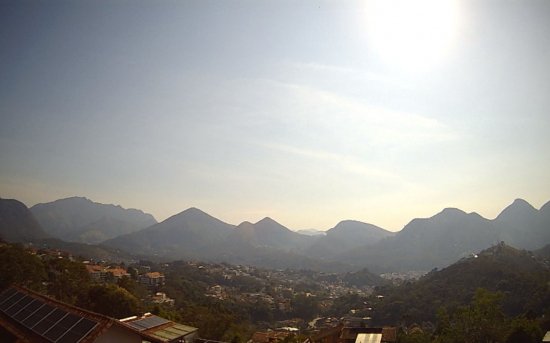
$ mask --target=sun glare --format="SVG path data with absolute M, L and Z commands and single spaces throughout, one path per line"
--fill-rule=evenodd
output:
M 393 68 L 403 69 L 407 71 L 424 71 L 443 61 L 453 45 L 458 28 L 458 15 L 459 9 L 458 0 L 367 0 L 367 24 L 369 44 L 383 62 Z

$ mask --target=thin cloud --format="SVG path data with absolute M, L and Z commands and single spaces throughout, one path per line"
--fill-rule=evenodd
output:
M 321 161 L 338 165 L 342 169 L 350 173 L 356 174 L 371 178 L 384 179 L 389 182 L 392 181 L 402 182 L 404 181 L 399 175 L 372 167 L 361 161 L 356 157 L 348 155 L 344 155 L 320 150 L 307 149 L 294 146 L 274 143 L 269 144 L 264 144 L 263 146 L 270 149 L 307 158 Z
M 292 106 L 277 115 L 286 117 L 288 121 L 296 122 L 303 121 L 310 127 L 323 129 L 343 135 L 337 138 L 344 141 L 354 137 L 368 144 L 379 146 L 393 146 L 410 147 L 410 145 L 432 144 L 440 142 L 450 141 L 458 139 L 458 135 L 447 126 L 436 119 L 409 112 L 403 112 L 364 103 L 356 99 L 328 91 L 298 84 L 267 80 L 271 85 L 266 88 L 277 88 L 271 92 L 278 96 L 283 96 Z

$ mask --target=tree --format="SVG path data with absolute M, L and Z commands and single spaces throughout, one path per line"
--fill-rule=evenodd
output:
M 230 328 L 232 324 L 236 322 L 236 317 L 220 304 L 213 304 L 210 306 L 201 306 L 195 305 L 186 307 L 179 312 L 184 323 L 194 326 L 199 328 L 199 336 L 202 338 L 214 340 L 221 340 Z
M 42 289 L 42 283 L 46 278 L 46 274 L 44 265 L 40 259 L 26 251 L 20 244 L 0 246 L 0 290 L 10 286 L 12 284 L 16 284 L 38 290 Z
M 528 343 L 537 343 L 541 341 L 543 333 L 540 327 L 536 321 L 532 320 L 522 317 L 516 318 L 511 322 L 511 329 L 509 334 L 506 340 L 506 343 L 513 343 L 517 342 Z
M 295 317 L 301 318 L 305 320 L 310 320 L 314 318 L 318 314 L 319 310 L 319 302 L 317 298 L 312 296 L 308 296 L 300 294 L 295 296 L 292 301 L 292 310 Z
M 82 306 L 96 312 L 115 318 L 122 318 L 137 314 L 141 309 L 138 299 L 124 289 L 113 284 L 109 284 L 105 285 L 93 285 L 89 290 L 86 304 L 85 302 Z
M 61 301 L 73 304 L 77 303 L 78 299 L 86 296 L 91 282 L 90 276 L 85 267 L 82 263 L 74 262 L 67 259 L 55 259 L 48 262 L 48 293 Z
M 144 285 L 139 284 L 133 279 L 126 276 L 124 276 L 118 280 L 117 283 L 118 286 L 125 289 L 126 290 L 134 296 L 139 299 L 144 299 L 147 295 L 147 290 Z
M 482 342 L 489 343 L 503 342 L 505 338 L 507 325 L 505 316 L 502 311 L 500 303 L 502 298 L 501 293 L 492 293 L 484 289 L 478 289 L 471 304 L 460 308 L 449 317 L 444 310 L 440 312 L 439 325 L 438 331 L 439 335 L 437 342 L 460 343 L 475 343 Z
M 431 335 L 420 331 L 416 331 L 408 334 L 401 333 L 398 337 L 398 343 L 428 343 L 432 342 Z

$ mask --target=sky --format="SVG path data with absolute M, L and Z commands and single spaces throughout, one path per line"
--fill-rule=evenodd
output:
M 361 220 L 396 232 L 415 217 L 429 217 L 449 206 L 493 218 L 516 198 L 523 198 L 538 208 L 550 199 L 550 1 L 453 0 L 273 1 L 53 1 L 0 1 L 0 197 L 18 199 L 28 206 L 70 196 L 85 196 L 95 201 L 142 209 L 161 220 L 194 206 L 228 223 L 254 222 L 268 216 L 292 229 L 328 229 L 345 219 Z

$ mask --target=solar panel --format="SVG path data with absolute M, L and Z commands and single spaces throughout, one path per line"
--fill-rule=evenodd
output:
M 39 334 L 42 335 L 53 326 L 60 320 L 65 316 L 68 314 L 68 313 L 60 309 L 56 309 L 52 312 L 35 326 L 33 327 L 33 331 L 34 331 Z
M 26 327 L 30 329 L 31 329 L 44 318 L 55 309 L 52 306 L 45 304 L 44 305 L 31 315 L 22 321 L 22 324 Z
M 67 332 L 58 339 L 55 343 L 76 343 L 86 336 L 92 330 L 98 325 L 98 323 L 85 318 L 83 318 Z
M 14 304 L 18 302 L 20 300 L 25 296 L 25 294 L 18 292 L 17 293 L 5 301 L 4 301 L 0 307 L 0 310 L 4 311 L 4 312 Z
M 126 324 L 139 331 L 141 331 L 145 330 L 145 327 L 143 327 L 139 325 L 134 322 L 130 322 L 126 323 Z
M 54 326 L 45 332 L 44 336 L 54 342 L 59 339 L 62 335 L 74 326 L 74 325 L 82 318 L 73 314 L 68 314 Z
M 31 302 L 33 301 L 33 298 L 29 296 L 25 296 L 16 303 L 4 312 L 10 316 L 13 316 L 24 308 Z
M 16 289 L 10 288 L 0 294 L 0 307 L 2 303 L 12 296 L 18 291 L 14 290 Z
M 166 323 L 169 323 L 170 321 L 160 317 L 155 316 L 151 316 L 139 320 L 128 322 L 127 324 L 136 329 L 139 331 L 141 331 L 149 329 Z
M 24 309 L 17 313 L 13 318 L 19 322 L 21 322 L 40 308 L 43 304 L 42 302 L 36 299 L 34 299 L 31 303 L 27 305 Z
M 14 288 L 10 288 L 0 293 L 0 310 L 28 329 L 33 331 L 49 341 L 57 343 L 79 343 L 95 328 L 100 324 L 96 321 L 87 319 L 78 314 L 70 313 L 54 305 L 47 304 L 45 300 L 27 293 L 18 291 Z

